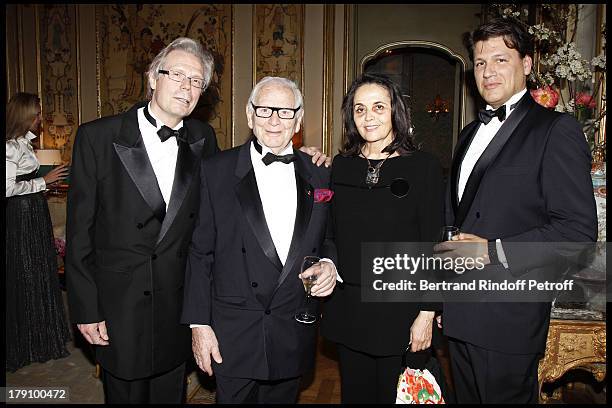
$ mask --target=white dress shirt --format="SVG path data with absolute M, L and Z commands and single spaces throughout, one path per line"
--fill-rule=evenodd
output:
M 6 141 L 6 197 L 35 193 L 46 190 L 46 184 L 43 177 L 34 178 L 34 179 L 16 182 L 16 177 L 22 175 L 29 174 L 38 170 L 40 166 L 30 141 L 37 137 L 33 132 L 28 131 L 26 135 Z
M 164 124 L 160 119 L 156 117 L 152 111 L 149 103 L 148 111 L 155 120 L 158 126 L 153 126 L 146 118 L 144 114 L 144 107 L 138 110 L 138 124 L 149 159 L 152 166 L 167 209 L 170 201 L 178 153 L 178 145 L 175 137 L 171 137 L 162 144 L 157 132 Z M 172 130 L 179 130 L 183 125 L 182 119 Z
M 469 177 L 476 163 L 502 126 L 503 122 L 500 121 L 498 117 L 494 117 L 488 124 L 481 123 L 474 138 L 467 151 L 461 164 L 461 168 L 458 185 L 458 199 L 461 200 L 463 193 Z M 513 111 L 510 107 L 518 102 L 528 90 L 526 88 L 514 95 L 504 104 L 506 107 L 506 121 Z M 500 239 L 496 239 L 496 246 L 498 258 L 501 264 L 508 269 L 507 259 Z M 493 109 L 490 105 L 486 105 L 486 109 Z
M 484 151 L 495 136 L 503 124 L 498 117 L 494 117 L 488 124 L 481 123 L 476 134 L 465 155 L 461 165 L 458 187 L 458 197 L 460 202 L 469 177 L 476 163 Z M 527 91 L 526 87 L 524 90 L 514 95 L 505 103 L 506 107 L 506 121 L 512 113 L 510 106 L 518 102 Z M 485 109 L 493 109 L 489 104 Z
M 262 157 L 272 150 L 263 145 L 261 155 L 251 142 L 250 153 L 260 198 L 262 203 L 265 219 L 278 255 L 283 265 L 286 261 L 293 235 L 297 205 L 297 190 L 294 163 L 274 162 L 267 166 L 262 162 Z M 294 150 L 291 143 L 278 155 L 292 154 Z

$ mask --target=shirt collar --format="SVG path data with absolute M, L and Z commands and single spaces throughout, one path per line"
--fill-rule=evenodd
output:
M 256 154 L 260 156 L 261 157 L 265 156 L 268 152 L 275 154 L 271 149 L 264 145 L 260 143 L 255 139 L 252 143 L 253 150 L 255 150 Z M 283 155 L 293 153 L 293 147 L 292 142 L 290 139 L 289 144 L 277 155 Z M 257 148 L 255 148 L 255 143 L 258 143 L 261 147 L 261 155 L 259 152 Z
M 33 133 L 34 132 L 28 131 L 25 135 L 24 137 L 29 141 L 33 140 L 34 139 L 38 136 Z
M 523 96 L 527 91 L 527 88 L 524 88 L 523 90 L 513 95 L 504 105 L 506 105 L 506 111 L 507 115 L 509 114 L 511 110 L 511 106 L 516 104 Z M 487 104 L 486 109 L 489 110 L 494 110 L 493 107 Z M 514 108 L 516 107 L 515 105 Z
M 152 110 L 151 107 L 151 102 L 149 102 L 148 105 L 148 111 L 151 116 L 155 120 L 157 125 L 156 129 L 159 130 L 164 124 L 155 114 Z M 183 120 L 181 120 L 176 126 L 171 129 L 176 130 L 177 130 L 183 127 Z M 153 127 L 153 125 L 147 120 L 146 119 L 146 123 Z

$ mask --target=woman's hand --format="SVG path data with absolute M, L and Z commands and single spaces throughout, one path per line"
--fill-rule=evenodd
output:
M 56 183 L 61 180 L 65 179 L 68 175 L 69 169 L 67 164 L 63 164 L 54 168 L 46 174 L 43 178 L 47 186 Z
M 427 349 L 431 346 L 433 320 L 436 312 L 430 311 L 420 311 L 413 323 L 410 330 L 410 345 L 411 343 L 410 351 L 415 352 Z

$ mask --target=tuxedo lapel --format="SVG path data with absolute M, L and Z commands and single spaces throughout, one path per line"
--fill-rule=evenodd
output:
M 505 121 L 497 133 L 482 154 L 476 163 L 467 181 L 462 198 L 455 214 L 455 225 L 460 228 L 472 204 L 484 175 L 490 165 L 498 155 L 517 127 L 531 108 L 535 102 L 528 91 L 521 99 L 512 113 Z
M 308 169 L 307 159 L 293 149 L 296 157 L 295 165 L 296 177 L 297 203 L 293 234 L 287 258 L 281 274 L 278 280 L 277 289 L 281 286 L 284 281 L 292 270 L 296 262 L 301 260 L 299 257 L 302 244 L 310 219 L 313 205 L 314 193 L 314 189 L 310 183 L 312 175 Z
M 459 143 L 457 147 L 452 165 L 451 176 L 449 180 L 451 187 L 451 201 L 453 209 L 453 213 L 456 214 L 459 203 L 458 198 L 458 187 L 461 164 L 470 145 L 479 128 L 480 122 L 476 121 L 469 125 L 463 132 L 465 136 L 459 138 Z
M 166 210 L 166 206 L 153 169 L 150 163 L 138 125 L 137 110 L 140 106 L 136 105 L 124 115 L 120 131 L 113 142 L 114 148 L 122 164 L 143 198 L 159 221 L 163 222 Z
M 273 265 L 281 272 L 283 267 L 277 252 L 266 222 L 262 204 L 258 189 L 254 171 L 251 161 L 250 152 L 250 142 L 246 142 L 240 149 L 235 174 L 240 180 L 235 189 L 238 200 L 245 216 L 252 231 L 264 253 Z
M 199 165 L 205 140 L 204 136 L 197 139 L 194 135 L 194 131 L 190 129 L 189 121 L 185 121 L 185 136 L 188 142 L 182 141 L 178 141 L 178 153 L 170 201 L 160 232 L 158 236 L 157 243 L 161 242 L 170 227 L 175 219 L 188 191 L 193 179 L 194 174 L 199 171 Z M 170 143 L 175 142 L 171 139 Z

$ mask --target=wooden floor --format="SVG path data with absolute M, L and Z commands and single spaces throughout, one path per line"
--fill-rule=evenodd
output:
M 336 404 L 340 403 L 340 378 L 335 345 L 319 337 L 314 372 L 308 377 L 304 377 L 302 382 L 303 387 L 298 399 L 298 403 L 315 403 Z
M 340 381 L 338 365 L 335 347 L 333 344 L 320 337 L 319 338 L 315 363 L 315 368 L 311 374 L 302 377 L 302 387 L 298 399 L 298 403 L 303 404 L 340 404 Z M 188 395 L 187 404 L 213 404 L 215 400 L 214 391 L 214 381 L 206 381 L 190 395 Z

